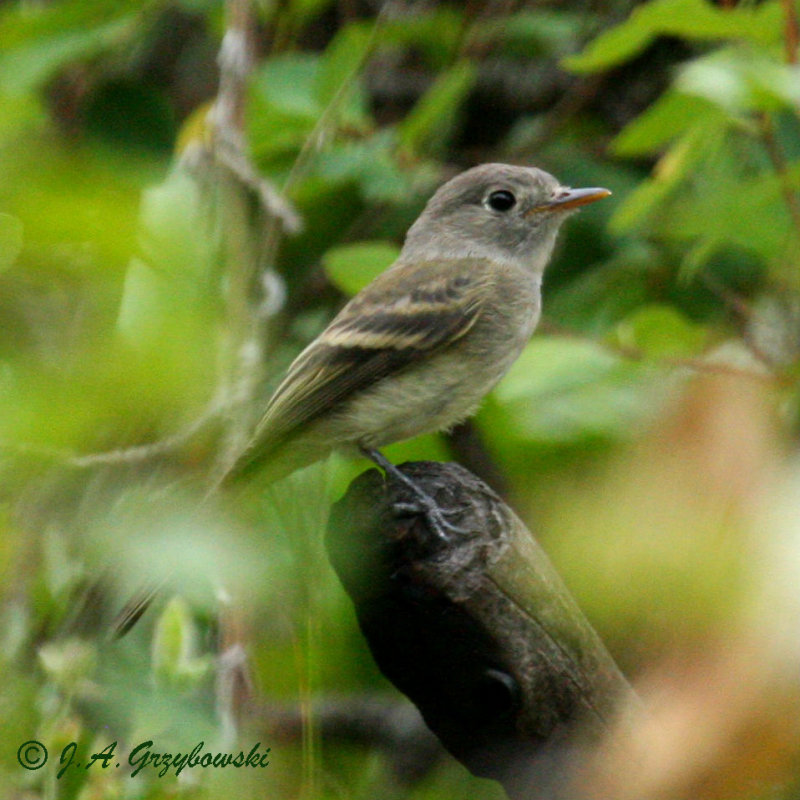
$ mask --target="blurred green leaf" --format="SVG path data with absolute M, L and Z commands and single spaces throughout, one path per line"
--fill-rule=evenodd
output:
M 213 664 L 210 656 L 197 656 L 197 631 L 188 606 L 182 598 L 176 596 L 171 599 L 159 617 L 153 634 L 152 652 L 153 674 L 160 683 L 180 689 L 194 688 L 212 672 Z
M 530 59 L 531 55 L 546 56 L 561 55 L 571 47 L 590 22 L 585 13 L 575 13 L 567 9 L 552 10 L 543 8 L 516 12 L 505 16 L 485 19 L 472 33 L 472 39 L 477 43 L 491 43 L 504 53 Z
M 73 693 L 86 681 L 90 679 L 94 672 L 97 662 L 97 654 L 96 647 L 90 643 L 76 638 L 71 638 L 61 641 L 44 644 L 38 651 L 39 660 L 43 668 L 50 678 L 63 690 L 69 693 Z
M 316 175 L 327 182 L 332 181 L 342 184 L 351 182 L 356 184 L 364 200 L 377 205 L 403 205 L 420 192 L 426 190 L 435 185 L 439 177 L 439 170 L 435 162 L 420 160 L 411 164 L 403 163 L 397 154 L 397 136 L 394 128 L 380 130 L 366 138 L 336 142 L 315 160 Z
M 213 310 L 216 306 L 217 241 L 211 230 L 196 180 L 184 170 L 174 169 L 164 182 L 148 189 L 142 194 L 139 240 L 143 258 L 133 257 L 127 269 L 117 323 L 118 329 L 127 343 L 138 347 L 162 347 L 165 333 L 179 337 L 189 349 L 198 333 L 213 319 Z
M 121 47 L 126 39 L 135 31 L 138 20 L 135 15 L 127 15 L 101 25 L 65 32 L 55 32 L 47 38 L 35 38 L 29 43 L 5 51 L 0 57 L 0 93 L 18 95 L 33 91 L 50 79 L 59 68 L 68 63 L 81 59 L 88 59 L 103 51 Z
M 461 60 L 440 75 L 420 99 L 412 110 L 398 126 L 398 131 L 400 146 L 415 153 L 432 154 L 440 150 L 446 143 L 454 127 L 454 123 L 458 113 L 472 88 L 476 75 L 475 65 L 466 60 Z
M 600 336 L 650 297 L 653 276 L 663 266 L 659 261 L 659 250 L 637 239 L 621 242 L 616 255 L 604 263 L 579 275 L 546 299 L 545 304 L 547 318 L 555 320 L 561 325 L 595 336 Z
M 374 241 L 342 245 L 331 249 L 323 256 L 323 265 L 330 281 L 347 295 L 353 295 L 369 283 L 395 261 L 400 252 L 397 246 L 389 242 Z
M 781 42 L 782 14 L 779 1 L 769 0 L 756 6 L 744 4 L 725 8 L 715 6 L 706 0 L 652 0 L 636 7 L 626 21 L 595 38 L 582 53 L 565 59 L 564 66 L 575 72 L 587 73 L 607 69 L 630 60 L 641 52 L 658 36 L 676 36 L 695 41 L 739 39 L 766 46 Z
M 695 169 L 714 157 L 724 148 L 729 123 L 725 117 L 716 112 L 697 117 L 694 124 L 678 137 L 656 166 L 652 177 L 647 179 L 619 205 L 610 222 L 611 231 L 618 233 L 627 233 L 649 222 L 651 215 L 664 207 L 665 201 L 672 196 L 684 182 L 694 177 Z M 679 197 L 676 202 L 682 202 Z
M 712 116 L 721 122 L 720 111 L 707 100 L 672 90 L 668 90 L 645 111 L 629 123 L 613 141 L 611 147 L 611 151 L 621 156 L 635 157 L 654 154 L 681 134 L 697 125 L 699 120 Z
M 638 351 L 647 357 L 656 358 L 672 357 L 677 358 L 694 356 L 702 351 L 708 339 L 708 334 L 705 328 L 692 322 L 673 307 L 661 304 L 642 305 L 616 326 L 615 339 L 623 347 Z
M 371 25 L 364 23 L 351 23 L 339 31 L 326 49 L 319 66 L 315 84 L 315 94 L 318 101 L 323 107 L 335 101 L 341 110 L 338 116 L 349 125 L 363 125 L 367 119 L 366 104 L 362 87 L 358 75 L 373 46 L 374 38 Z
M 421 51 L 430 66 L 441 70 L 450 64 L 457 53 L 462 39 L 464 28 L 463 14 L 454 8 L 443 6 L 434 6 L 425 12 L 403 15 L 395 19 L 389 18 L 385 20 L 378 34 L 381 46 L 392 45 Z
M 16 217 L 12 215 L 4 213 L 0 213 L 0 273 L 13 265 L 22 249 L 23 239 L 23 226 L 21 221 Z
M 549 394 L 560 394 L 608 375 L 620 361 L 619 357 L 593 342 L 578 338 L 551 336 L 535 336 L 495 390 L 496 398 L 504 404 L 521 400 L 530 401 Z
M 329 6 L 333 4 L 333 0 L 291 0 L 288 4 L 288 13 L 292 20 L 294 25 L 299 29 L 305 25 L 312 19 L 320 14 Z
M 265 61 L 257 70 L 251 82 L 247 114 L 248 122 L 248 133 L 251 149 L 257 159 L 267 161 L 279 158 L 286 159 L 293 156 L 302 146 L 313 129 L 323 110 L 317 95 L 317 82 L 320 66 L 319 55 L 294 53 L 276 56 Z
M 542 443 L 563 443 L 586 440 L 598 436 L 608 437 L 626 435 L 634 421 L 641 418 L 646 407 L 646 383 L 632 379 L 639 368 L 591 341 L 575 338 L 548 336 L 535 336 L 493 393 L 496 403 L 506 417 L 515 437 Z
M 757 52 L 748 47 L 727 47 L 718 50 L 705 57 L 690 62 L 679 71 L 675 84 L 676 89 L 687 94 L 710 101 L 731 114 L 756 111 L 774 111 L 784 108 L 793 110 L 800 106 L 800 66 L 780 64 L 765 53 Z

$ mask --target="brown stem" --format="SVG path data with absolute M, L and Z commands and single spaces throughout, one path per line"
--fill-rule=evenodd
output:
M 782 7 L 784 15 L 784 35 L 786 63 L 793 65 L 798 64 L 798 47 L 800 43 L 800 25 L 797 12 L 796 0 L 781 0 Z

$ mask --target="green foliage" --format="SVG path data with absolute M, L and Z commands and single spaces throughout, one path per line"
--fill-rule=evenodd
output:
M 400 125 L 398 129 L 400 146 L 416 154 L 436 154 L 441 152 L 454 128 L 456 120 L 456 114 L 463 104 L 475 80 L 475 68 L 469 61 L 461 60 L 442 73 Z
M 607 69 L 625 62 L 640 54 L 657 36 L 670 35 L 698 41 L 716 41 L 741 40 L 764 46 L 779 45 L 782 39 L 780 3 L 776 0 L 769 0 L 756 6 L 745 4 L 731 8 L 716 6 L 705 0 L 651 0 L 635 9 L 626 22 L 601 34 L 581 53 L 566 60 L 565 65 L 574 71 L 589 72 Z
M 213 662 L 210 655 L 198 656 L 197 633 L 195 624 L 188 606 L 180 597 L 175 597 L 166 606 L 156 623 L 153 636 L 152 651 L 152 669 L 155 679 L 165 685 L 180 690 L 196 688 L 201 680 L 208 678 L 212 674 Z
M 653 174 L 623 201 L 611 223 L 613 230 L 626 234 L 648 232 L 649 237 L 679 242 L 684 251 L 682 270 L 687 278 L 713 262 L 721 251 L 735 247 L 750 252 L 767 265 L 774 278 L 796 285 L 797 279 L 788 254 L 797 249 L 799 232 L 784 199 L 786 192 L 796 190 L 800 165 L 790 139 L 797 134 L 798 67 L 780 63 L 775 56 L 781 40 L 780 9 L 776 2 L 726 9 L 711 7 L 703 0 L 656 0 L 636 10 L 626 22 L 598 38 L 586 51 L 568 62 L 573 69 L 589 71 L 611 66 L 632 57 L 652 36 L 662 33 L 719 41 L 721 46 L 680 66 L 669 90 L 616 137 L 612 150 L 622 156 L 660 156 Z M 788 156 L 783 164 L 773 163 L 784 151 Z
M 497 785 L 471 778 L 449 761 L 419 781 L 401 785 L 392 753 L 344 744 L 326 735 L 323 749 L 316 719 L 317 700 L 389 689 L 365 646 L 320 542 L 330 502 L 365 468 L 363 462 L 339 457 L 296 474 L 265 495 L 259 489 L 208 500 L 205 480 L 240 415 L 246 430 L 289 362 L 343 303 L 396 259 L 404 234 L 442 178 L 465 164 L 498 159 L 538 164 L 568 184 L 609 186 L 615 196 L 569 220 L 546 276 L 541 329 L 475 417 L 482 441 L 475 463 L 488 460 L 505 476 L 515 507 L 544 522 L 538 530 L 618 656 L 634 670 L 652 663 L 634 637 L 652 641 L 653 652 L 673 646 L 670 627 L 680 615 L 698 629 L 735 611 L 743 569 L 734 501 L 704 489 L 716 504 L 710 511 L 689 499 L 704 476 L 735 487 L 757 435 L 755 417 L 724 404 L 693 407 L 683 429 L 664 411 L 692 384 L 690 374 L 747 374 L 776 395 L 774 427 L 790 447 L 796 418 L 800 223 L 800 76 L 796 64 L 784 63 L 784 5 L 778 0 L 727 6 L 705 0 L 649 0 L 613 26 L 600 6 L 519 4 L 510 13 L 483 13 L 475 4 L 425 3 L 410 16 L 351 14 L 351 4 L 312 0 L 260 4 L 258 61 L 246 92 L 246 152 L 258 169 L 257 179 L 216 160 L 207 113 L 212 91 L 199 78 L 224 32 L 221 6 L 205 0 L 182 0 L 178 4 L 59 0 L 0 8 L 0 661 L 6 734 L 19 743 L 36 736 L 51 745 L 51 756 L 72 741 L 94 751 L 160 736 L 177 747 L 197 736 L 223 739 L 213 685 L 223 674 L 217 661 L 216 614 L 247 605 L 249 666 L 266 705 L 285 702 L 302 737 L 271 742 L 274 762 L 262 782 L 204 774 L 194 786 L 101 771 L 75 771 L 60 783 L 0 760 L 0 783 L 30 797 L 499 797 Z M 172 600 L 156 607 L 126 639 L 105 641 L 110 617 L 143 580 L 168 583 Z M 452 458 L 454 440 L 435 434 L 388 447 L 393 461 Z M 266 189 L 293 205 L 304 229 L 291 236 L 264 211 Z M 704 413 L 721 421 L 706 464 L 692 447 Z M 619 466 L 650 428 L 666 439 L 631 468 Z M 665 36 L 681 41 L 681 62 L 667 65 L 652 57 Z M 532 74 L 546 82 L 558 61 L 574 72 L 523 96 Z M 653 522 L 654 542 L 637 538 L 642 518 Z M 736 463 L 737 474 L 715 474 L 720 464 Z M 179 125 L 183 127 L 174 155 L 166 157 Z M 670 539 L 669 522 L 678 517 L 679 536 Z
M 23 226 L 21 221 L 17 218 L 10 214 L 0 213 L 0 273 L 13 265 L 22 249 L 23 243 Z
M 543 8 L 516 12 L 502 18 L 489 19 L 474 32 L 474 39 L 480 43 L 491 43 L 501 49 L 507 55 L 528 59 L 532 53 L 542 56 L 557 57 L 562 53 L 574 48 L 579 40 L 580 34 L 593 20 L 584 13 L 575 13 L 567 9 L 561 9 L 554 11 Z
M 618 325 L 615 332 L 617 341 L 624 348 L 633 350 L 648 358 L 675 358 L 690 357 L 701 353 L 705 348 L 709 332 L 702 326 L 694 324 L 673 307 L 660 304 L 652 304 L 639 307 Z
M 23 14 L 16 5 L 7 5 L 0 16 L 0 38 L 4 43 L 4 52 L 0 58 L 0 92 L 21 95 L 37 90 L 57 72 L 64 64 L 83 59 L 90 59 L 115 48 L 124 47 L 131 37 L 139 20 L 134 12 L 141 8 L 141 4 L 130 2 L 109 4 L 98 0 L 87 2 L 73 0 L 51 5 L 33 7 Z
M 478 418 L 484 430 L 492 430 L 502 417 L 511 416 L 515 422 L 513 431 L 508 432 L 520 443 L 536 442 L 540 446 L 564 445 L 598 438 L 608 440 L 624 435 L 643 414 L 646 398 L 643 383 L 633 381 L 637 369 L 620 357 L 598 345 L 575 339 L 538 336 L 527 347 L 495 392 L 495 405 Z
M 389 242 L 361 242 L 332 248 L 326 252 L 323 261 L 327 277 L 338 288 L 347 295 L 353 295 L 369 283 L 395 260 L 399 253 L 399 247 Z

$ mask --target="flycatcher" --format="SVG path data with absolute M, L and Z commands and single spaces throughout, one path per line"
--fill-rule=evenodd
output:
M 295 359 L 267 405 L 248 447 L 215 485 L 259 468 L 264 482 L 273 481 L 327 456 L 334 448 L 360 452 L 413 490 L 434 532 L 446 540 L 449 525 L 435 502 L 379 453 L 378 447 L 424 433 L 447 429 L 469 416 L 515 361 L 531 335 L 540 317 L 542 277 L 563 221 L 579 207 L 610 195 L 606 188 L 569 189 L 541 169 L 487 163 L 459 174 L 436 192 L 409 231 L 398 260 L 347 303 L 326 329 Z M 153 596 L 151 591 L 127 604 L 115 625 L 117 635 L 123 635 L 143 613 Z
M 388 463 L 375 451 L 381 446 L 428 432 L 446 430 L 470 415 L 517 358 L 535 328 L 540 315 L 542 277 L 563 221 L 577 208 L 610 195 L 605 188 L 568 189 L 542 169 L 488 163 L 466 171 L 441 186 L 409 231 L 398 259 L 348 303 L 319 336 L 296 358 L 268 403 L 249 446 L 222 480 L 262 467 L 264 481 L 273 481 L 328 455 L 334 449 L 357 449 L 386 469 Z

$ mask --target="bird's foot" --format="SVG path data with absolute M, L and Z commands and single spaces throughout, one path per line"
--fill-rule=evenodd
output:
M 442 542 L 449 542 L 452 534 L 464 534 L 463 529 L 455 525 L 447 520 L 448 511 L 443 510 L 432 496 L 425 491 L 412 479 L 391 462 L 376 449 L 362 447 L 361 452 L 389 476 L 405 485 L 414 493 L 414 500 L 394 502 L 393 509 L 401 514 L 419 514 L 424 516 L 430 528 Z M 449 510 L 450 514 L 457 513 L 457 509 Z

